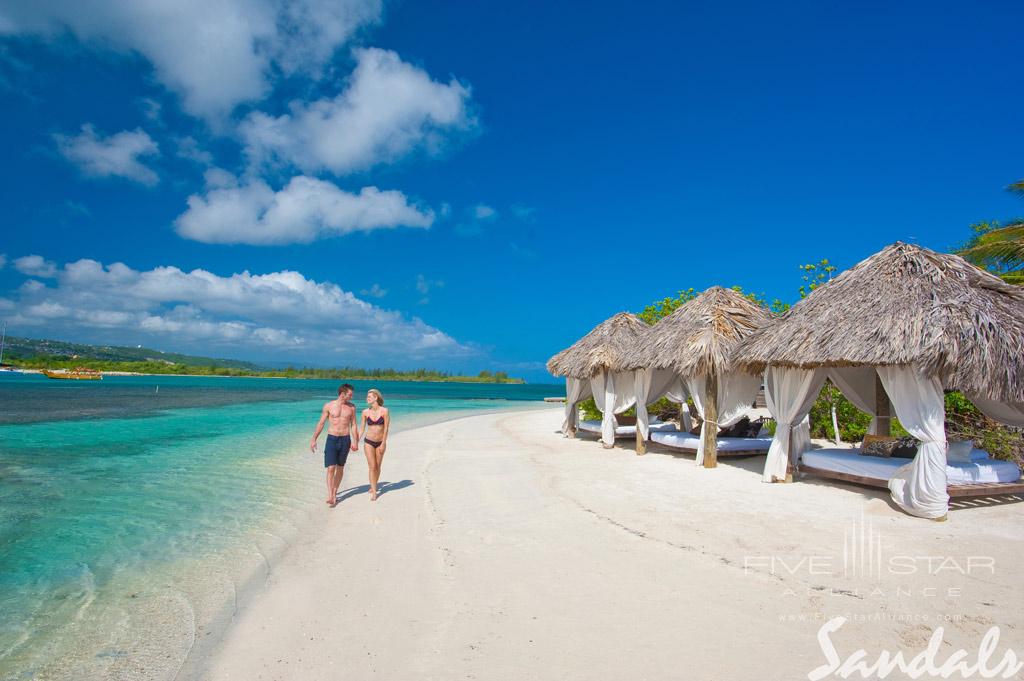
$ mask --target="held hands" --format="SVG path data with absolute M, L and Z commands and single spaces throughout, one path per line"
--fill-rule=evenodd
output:
M 353 441 L 350 449 L 353 453 L 354 452 L 358 451 L 358 441 Z

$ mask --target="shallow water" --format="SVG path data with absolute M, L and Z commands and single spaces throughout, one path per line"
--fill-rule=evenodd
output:
M 0 378 L 0 598 L 0 678 L 172 678 L 189 650 L 215 631 L 244 576 L 266 569 L 273 553 L 285 545 L 301 519 L 321 499 L 322 453 L 310 454 L 307 443 L 323 403 L 336 389 L 337 381 L 161 377 L 115 377 L 86 385 L 27 376 Z M 535 406 L 538 398 L 558 392 L 554 386 L 509 386 L 378 382 L 392 411 L 395 431 L 487 409 Z

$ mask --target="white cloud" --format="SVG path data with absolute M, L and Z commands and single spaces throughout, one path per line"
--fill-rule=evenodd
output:
M 498 215 L 497 210 L 486 204 L 480 203 L 465 209 L 465 219 L 455 225 L 454 231 L 458 234 L 464 236 L 475 236 L 482 233 L 486 224 L 497 219 Z
M 38 255 L 27 255 L 14 260 L 13 265 L 16 270 L 26 275 L 47 278 L 51 278 L 55 276 L 57 272 L 56 264 Z
M 161 124 L 162 104 L 156 99 L 148 97 L 145 97 L 139 100 L 139 105 L 146 118 L 157 124 Z
M 259 275 L 244 272 L 225 277 L 200 269 L 187 272 L 175 267 L 160 267 L 140 272 L 120 263 L 107 265 L 85 258 L 59 268 L 54 286 L 46 286 L 34 280 L 0 301 L 0 309 L 6 309 L 11 325 L 47 335 L 68 332 L 88 336 L 98 342 L 178 344 L 178 349 L 238 356 L 260 354 L 277 359 L 298 357 L 315 358 L 317 363 L 359 361 L 375 363 L 465 358 L 478 352 L 419 320 L 369 304 L 331 282 L 318 282 L 291 270 Z
M 213 157 L 211 153 L 201 148 L 197 140 L 191 136 L 184 136 L 176 140 L 177 151 L 176 152 L 178 157 L 188 160 L 203 166 L 210 166 L 213 162 Z
M 134 0 L 130 2 L 111 2 L 107 0 L 42 0 L 34 2 L 6 3 L 0 10 L 0 34 L 36 35 L 57 40 L 67 31 L 81 40 L 122 51 L 141 53 L 153 66 L 157 80 L 182 97 L 184 110 L 212 121 L 222 120 L 239 103 L 257 100 L 268 91 L 273 74 L 318 76 L 332 54 L 361 28 L 381 19 L 382 0 L 180 0 L 171 4 L 163 0 Z
M 7 258 L 6 254 L 0 254 L 0 269 L 2 269 L 6 266 Z
M 481 220 L 486 220 L 495 218 L 497 215 L 497 211 L 492 207 L 485 204 L 478 204 L 473 209 L 473 214 L 476 219 Z
M 439 152 L 451 134 L 469 130 L 476 126 L 476 120 L 468 109 L 470 90 L 453 77 L 447 84 L 432 80 L 428 73 L 401 60 L 395 52 L 374 48 L 353 50 L 356 65 L 345 90 L 332 99 L 322 99 L 311 103 L 291 102 L 290 113 L 275 117 L 259 112 L 251 113 L 239 127 L 247 154 L 254 165 L 283 163 L 295 166 L 309 174 L 327 170 L 340 175 L 366 169 L 380 163 L 392 162 L 413 151 Z
M 419 302 L 421 304 L 425 304 L 429 303 L 429 293 L 435 288 L 443 288 L 445 284 L 443 280 L 432 280 L 427 278 L 422 274 L 418 274 L 416 279 L 415 286 L 416 290 L 420 293 L 422 297 Z
M 92 124 L 84 124 L 78 136 L 53 135 L 59 150 L 69 160 L 74 163 L 87 175 L 97 177 L 120 177 L 136 181 L 149 186 L 157 184 L 160 180 L 155 172 L 140 161 L 141 157 L 154 157 L 160 155 L 158 146 L 147 133 L 140 129 L 132 131 L 123 131 L 107 137 L 98 136 Z
M 519 219 L 525 222 L 533 221 L 536 212 L 536 208 L 522 204 L 513 204 L 510 208 L 511 212 Z
M 433 223 L 433 212 L 411 204 L 403 193 L 395 190 L 380 190 L 375 187 L 364 187 L 358 194 L 345 191 L 330 182 L 304 176 L 295 177 L 281 190 L 275 191 L 262 180 L 253 180 L 232 187 L 223 174 L 207 177 L 217 182 L 203 196 L 193 195 L 188 198 L 188 208 L 175 222 L 178 233 L 184 237 L 207 243 L 241 243 L 259 245 L 294 243 L 307 243 L 319 238 L 400 226 L 427 228 Z
M 361 295 L 368 296 L 375 298 L 381 298 L 387 295 L 387 289 L 382 288 L 378 283 L 374 283 L 369 289 L 364 289 L 360 291 Z

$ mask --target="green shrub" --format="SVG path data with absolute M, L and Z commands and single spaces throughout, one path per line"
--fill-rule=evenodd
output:
M 663 421 L 673 420 L 677 418 L 679 413 L 679 405 L 670 401 L 666 398 L 662 398 L 647 406 L 649 415 L 652 418 L 656 416 Z M 584 420 L 601 420 L 602 416 L 601 412 L 599 411 L 593 398 L 588 398 L 579 404 L 580 409 L 583 413 Z M 636 416 L 636 407 L 632 407 L 622 414 L 626 416 Z M 691 402 L 689 402 L 691 414 L 697 413 Z
M 834 403 L 836 408 L 841 440 L 851 442 L 861 440 L 866 432 L 871 420 L 870 416 L 858 410 L 830 381 L 826 381 L 810 411 L 810 428 L 812 437 L 819 438 L 833 439 L 834 435 L 831 417 L 831 407 Z

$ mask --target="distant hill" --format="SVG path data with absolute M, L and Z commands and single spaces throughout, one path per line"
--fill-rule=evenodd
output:
M 245 361 L 194 356 L 142 347 L 134 347 L 80 344 L 46 339 L 32 339 L 8 336 L 5 343 L 4 360 L 16 358 L 26 359 L 39 356 L 49 356 L 119 362 L 160 362 L 171 364 L 194 366 L 213 366 L 256 371 L 264 370 L 263 366 Z

